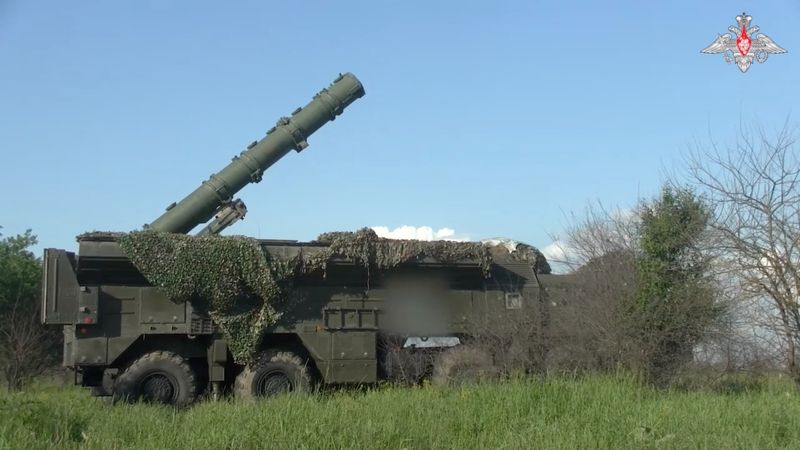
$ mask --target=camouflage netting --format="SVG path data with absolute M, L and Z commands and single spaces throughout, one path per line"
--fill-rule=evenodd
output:
M 121 248 L 150 283 L 161 288 L 170 299 L 177 302 L 190 301 L 194 307 L 207 312 L 227 337 L 229 348 L 237 361 L 248 361 L 259 344 L 264 329 L 275 322 L 279 316 L 275 308 L 279 306 L 292 270 L 288 262 L 272 258 L 262 248 L 257 240 L 240 236 L 226 237 L 208 236 L 198 237 L 160 232 L 144 231 L 122 235 L 118 239 Z
M 347 258 L 368 269 L 384 269 L 428 257 L 444 263 L 475 261 L 488 277 L 493 259 L 510 257 L 532 263 L 539 273 L 549 273 L 549 266 L 541 253 L 533 247 L 521 244 L 512 252 L 504 247 L 472 242 L 393 240 L 380 238 L 369 227 L 353 232 L 323 233 L 317 240 L 323 247 L 315 247 L 290 260 L 275 258 L 255 239 L 238 236 L 192 236 L 151 231 L 113 234 L 123 251 L 150 283 L 161 288 L 170 299 L 177 302 L 188 301 L 196 308 L 207 312 L 225 335 L 235 360 L 244 363 L 251 361 L 267 327 L 275 323 L 280 316 L 283 304 L 289 296 L 295 275 L 320 271 L 324 274 L 330 259 Z
M 394 267 L 402 263 L 427 257 L 446 263 L 468 260 L 476 261 L 488 276 L 492 261 L 487 247 L 480 243 L 471 242 L 396 240 L 381 238 L 370 228 L 363 228 L 355 232 L 338 232 L 324 233 L 318 237 L 317 241 L 328 245 L 326 250 L 312 256 L 303 258 L 303 263 L 313 269 L 324 268 L 331 257 L 344 256 L 367 268 L 373 267 L 383 269 Z

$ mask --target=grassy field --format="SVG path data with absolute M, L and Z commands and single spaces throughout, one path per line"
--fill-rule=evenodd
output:
M 627 379 L 602 378 L 527 380 L 444 389 L 431 387 L 413 388 L 385 387 L 362 392 L 344 391 L 311 396 L 294 395 L 257 402 L 202 402 L 184 411 L 145 405 L 114 405 L 88 396 L 88 392 L 73 387 L 39 386 L 24 394 L 0 394 L 0 448 L 113 448 L 174 449 L 316 448 L 339 449 L 364 448 L 536 448 L 540 449 L 609 448 L 745 448 L 749 449 L 800 448 L 800 398 L 791 386 L 773 382 L 758 389 L 733 393 L 658 391 L 642 387 Z

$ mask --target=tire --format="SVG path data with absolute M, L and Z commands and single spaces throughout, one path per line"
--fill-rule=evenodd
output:
M 498 371 L 494 365 L 491 356 L 486 352 L 469 346 L 456 346 L 442 352 L 434 363 L 432 383 L 440 386 L 457 385 L 487 380 L 496 378 Z
M 180 407 L 187 406 L 196 400 L 199 390 L 197 376 L 186 359 L 172 352 L 166 351 L 157 351 L 143 355 L 132 363 L 119 375 L 115 381 L 112 394 L 115 401 L 122 400 L 130 402 L 160 403 Z
M 245 367 L 243 371 L 236 377 L 234 389 L 234 396 L 238 398 L 251 399 L 270 397 L 290 393 L 309 392 L 311 385 L 311 378 L 307 361 L 292 352 L 270 350 L 261 353 L 255 362 Z

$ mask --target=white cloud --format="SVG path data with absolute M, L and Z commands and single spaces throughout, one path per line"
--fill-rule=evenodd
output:
M 391 230 L 385 226 L 375 226 L 371 227 L 376 233 L 380 237 L 391 239 L 412 239 L 426 241 L 438 240 L 457 241 L 468 241 L 467 237 L 457 235 L 454 229 L 445 227 L 435 230 L 431 227 L 427 226 L 416 227 L 414 226 L 404 225 Z
M 575 267 L 571 267 L 569 262 L 572 258 L 572 254 L 573 252 L 565 242 L 559 240 L 555 240 L 540 250 L 547 259 L 554 274 L 563 274 L 568 273 Z
M 566 250 L 566 245 L 562 241 L 557 240 L 547 245 L 540 250 L 549 261 L 565 261 L 567 257 Z

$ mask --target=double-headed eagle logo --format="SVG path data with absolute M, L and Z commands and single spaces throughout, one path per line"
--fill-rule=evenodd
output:
M 764 63 L 770 54 L 786 53 L 786 50 L 777 45 L 773 40 L 763 33 L 758 33 L 760 28 L 756 26 L 749 27 L 753 17 L 743 13 L 736 17 L 737 26 L 729 26 L 729 33 L 718 35 L 715 41 L 701 51 L 702 53 L 711 54 L 723 53 L 724 60 L 728 63 L 735 62 L 742 73 L 746 72 L 754 61 Z

